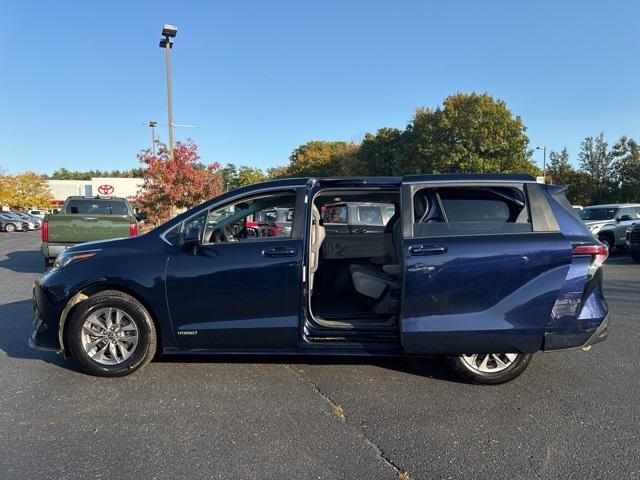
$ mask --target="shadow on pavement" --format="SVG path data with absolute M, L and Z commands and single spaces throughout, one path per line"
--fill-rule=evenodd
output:
M 158 363 L 222 363 L 245 364 L 288 364 L 311 365 L 371 365 L 404 373 L 459 383 L 458 379 L 436 358 L 416 358 L 412 359 L 398 358 L 351 357 L 341 356 L 262 355 L 159 355 L 154 361 Z M 6 304 L 0 304 L 0 350 L 4 352 L 11 358 L 36 359 L 75 371 L 81 371 L 72 360 L 66 360 L 62 355 L 51 352 L 35 350 L 29 347 L 28 339 L 32 332 L 32 303 L 30 299 Z
M 44 260 L 40 251 L 28 250 L 24 250 L 22 251 L 15 251 L 6 253 L 7 258 L 0 261 L 0 268 L 4 268 L 19 273 L 44 273 Z
M 6 353 L 9 358 L 30 359 L 36 359 L 72 370 L 79 371 L 73 361 L 65 361 L 63 356 L 54 352 L 50 352 L 35 350 L 29 347 L 28 340 L 33 330 L 32 323 L 32 302 L 30 299 L 11 303 L 4 304 L 0 304 L 0 350 Z
M 276 355 L 202 355 L 172 354 L 170 355 L 161 355 L 154 361 L 160 363 L 218 363 L 241 364 L 286 364 L 315 366 L 324 365 L 344 366 L 349 365 L 371 365 L 394 371 L 456 383 L 461 383 L 461 380 L 450 371 L 438 357 L 413 358 L 391 357 L 384 358 L 366 357 L 331 356 Z

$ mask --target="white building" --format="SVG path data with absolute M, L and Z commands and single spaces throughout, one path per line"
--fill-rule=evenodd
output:
M 123 197 L 132 200 L 141 189 L 143 184 L 143 178 L 94 177 L 89 180 L 48 180 L 48 185 L 56 203 L 61 204 L 70 196 L 108 196 Z

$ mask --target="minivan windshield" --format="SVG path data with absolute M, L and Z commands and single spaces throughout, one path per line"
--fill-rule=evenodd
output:
M 579 212 L 579 215 L 582 220 L 607 220 L 616 218 L 616 208 L 585 208 Z

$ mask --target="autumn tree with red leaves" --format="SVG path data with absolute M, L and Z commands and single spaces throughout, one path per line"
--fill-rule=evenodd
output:
M 183 143 L 179 141 L 174 145 L 174 158 L 170 159 L 168 146 L 159 142 L 155 157 L 150 149 L 142 150 L 138 155 L 138 160 L 147 166 L 142 172 L 143 187 L 135 199 L 135 206 L 147 214 L 149 222 L 156 225 L 165 221 L 172 217 L 177 209 L 189 208 L 222 193 L 222 177 L 219 163 L 214 163 L 207 165 L 201 163 L 196 146 L 191 139 Z

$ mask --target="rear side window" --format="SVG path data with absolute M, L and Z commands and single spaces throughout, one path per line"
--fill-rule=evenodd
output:
M 414 196 L 415 217 L 414 236 L 421 237 L 456 235 L 523 233 L 533 231 L 525 193 L 522 188 L 498 186 L 500 187 L 445 187 L 419 190 Z
M 87 199 L 78 199 L 76 200 L 70 200 L 66 208 L 66 213 L 72 214 L 115 215 L 128 215 L 128 210 L 125 201 L 111 200 Z

